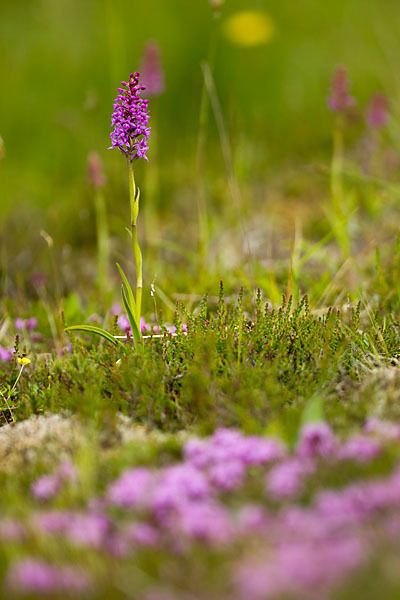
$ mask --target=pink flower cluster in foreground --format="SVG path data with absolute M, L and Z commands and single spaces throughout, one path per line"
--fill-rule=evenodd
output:
M 179 574 L 181 565 L 200 560 L 198 549 L 224 557 L 224 565 L 230 564 L 227 579 L 220 584 L 232 600 L 266 600 L 284 597 L 296 599 L 326 598 L 354 572 L 373 559 L 375 546 L 381 548 L 395 543 L 400 556 L 400 465 L 384 476 L 365 478 L 362 470 L 383 453 L 388 443 L 400 443 L 400 426 L 371 419 L 363 432 L 340 441 L 325 423 L 316 423 L 305 426 L 293 453 L 275 439 L 257 436 L 246 436 L 235 430 L 219 429 L 208 439 L 191 438 L 184 444 L 182 461 L 162 468 L 135 467 L 126 469 L 110 483 L 102 496 L 91 499 L 85 508 L 66 510 L 39 507 L 23 523 L 11 518 L 0 520 L 0 539 L 7 543 L 24 543 L 28 535 L 74 547 L 74 554 L 92 549 L 104 557 L 106 565 L 113 557 L 122 563 L 133 560 L 143 550 L 163 554 L 176 563 L 174 568 Z M 90 595 L 96 584 L 96 577 L 68 565 L 52 565 L 38 557 L 11 562 L 4 585 L 14 593 Z M 72 465 L 62 464 L 54 474 L 45 475 L 32 485 L 32 493 L 43 503 L 55 500 L 66 480 L 80 481 Z M 318 478 L 333 470 L 341 471 L 343 465 L 351 463 L 359 473 L 357 478 L 343 487 L 318 487 Z M 152 588 L 138 595 L 151 597 Z M 171 598 L 184 600 L 177 590 Z M 161 586 L 170 586 L 172 582 L 156 581 Z
M 42 561 L 28 559 L 15 562 L 8 574 L 6 580 L 6 588 L 15 592 L 22 594 L 47 594 L 45 595 L 63 593 L 72 598 L 76 597 L 83 592 L 87 592 L 90 585 L 90 581 L 89 577 L 73 567 L 61 566 L 63 567 L 57 567 Z
M 59 467 L 55 474 L 44 475 L 32 484 L 31 489 L 33 495 L 39 500 L 46 501 L 56 496 L 59 492 L 66 481 L 72 481 L 76 480 L 77 475 L 75 467 L 69 462 L 65 460 Z

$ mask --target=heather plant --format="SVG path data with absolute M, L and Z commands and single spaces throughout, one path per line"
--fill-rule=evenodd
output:
M 128 82 L 122 82 L 119 94 L 114 103 L 114 110 L 111 121 L 113 128 L 111 135 L 111 149 L 118 148 L 126 158 L 128 174 L 130 205 L 130 227 L 128 231 L 131 238 L 136 270 L 136 297 L 121 266 L 117 262 L 117 266 L 122 278 L 121 294 L 124 307 L 127 313 L 136 349 L 141 347 L 143 343 L 141 328 L 141 312 L 143 283 L 142 268 L 142 255 L 138 240 L 137 229 L 137 220 L 139 212 L 140 189 L 136 186 L 133 166 L 133 162 L 141 157 L 147 160 L 148 142 L 150 132 L 148 106 L 148 100 L 142 99 L 141 94 L 146 88 L 139 83 L 140 73 L 131 74 Z M 65 331 L 84 331 L 98 335 L 106 339 L 113 344 L 125 349 L 119 340 L 103 329 L 90 325 L 68 326 Z
M 300 423 L 321 404 L 328 421 L 340 428 L 359 422 L 379 408 L 364 383 L 375 368 L 385 368 L 398 358 L 399 337 L 394 318 L 385 318 L 379 305 L 362 305 L 316 311 L 305 296 L 297 305 L 286 297 L 278 308 L 263 300 L 260 290 L 255 297 L 242 292 L 236 300 L 225 299 L 222 287 L 216 305 L 213 297 L 205 298 L 190 312 L 179 304 L 172 327 L 162 323 L 161 331 L 151 326 L 148 341 L 140 354 L 128 352 L 121 358 L 119 347 L 105 348 L 101 341 L 73 339 L 71 348 L 62 356 L 37 363 L 26 378 L 21 379 L 14 414 L 17 420 L 45 412 L 68 411 L 101 427 L 119 413 L 135 419 L 137 423 L 166 431 L 178 431 L 189 427 L 208 433 L 218 426 L 239 426 L 248 432 L 260 432 L 267 428 L 276 428 L 285 439 L 292 440 Z M 397 414 L 395 401 L 388 401 L 381 409 L 381 416 L 392 418 Z M 118 337 L 118 328 L 111 314 L 108 321 L 110 335 Z M 380 383 L 374 380 L 374 389 L 382 387 L 381 393 L 386 394 L 384 380 Z M 125 316 L 124 332 L 130 335 L 129 319 Z

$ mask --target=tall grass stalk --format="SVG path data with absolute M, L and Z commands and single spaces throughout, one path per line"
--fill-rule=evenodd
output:
M 333 230 L 343 256 L 346 260 L 350 257 L 351 251 L 351 245 L 348 227 L 348 221 L 349 217 L 346 205 L 346 194 L 344 190 L 343 180 L 344 166 L 344 128 L 343 115 L 339 114 L 337 116 L 333 133 L 333 149 L 331 167 L 331 179 L 330 183 L 332 204 L 331 213 L 331 221 Z

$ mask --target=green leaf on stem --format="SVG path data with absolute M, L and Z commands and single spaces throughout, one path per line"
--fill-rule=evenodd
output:
M 119 263 L 115 263 L 119 271 L 124 284 L 126 288 L 130 307 L 131 311 L 134 315 L 136 312 L 136 304 L 134 296 L 132 289 L 124 272 Z
M 105 339 L 111 343 L 115 346 L 122 348 L 127 353 L 127 348 L 118 340 L 114 338 L 114 336 L 105 330 L 101 328 L 89 325 L 78 325 L 76 326 L 70 326 L 65 328 L 66 332 L 74 331 L 86 333 L 90 333 L 101 337 Z
M 129 322 L 131 327 L 133 337 L 137 348 L 141 348 L 143 345 L 143 339 L 138 326 L 134 317 L 127 298 L 125 290 L 123 285 L 121 285 L 121 291 L 122 299 L 125 309 L 127 313 Z

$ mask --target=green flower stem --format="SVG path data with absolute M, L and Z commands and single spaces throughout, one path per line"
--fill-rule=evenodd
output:
M 137 236 L 137 228 L 136 224 L 139 211 L 139 191 L 136 187 L 132 162 L 128 157 L 127 161 L 128 167 L 129 187 L 131 211 L 131 229 L 133 249 L 135 261 L 137 278 L 136 289 L 136 313 L 135 317 L 139 332 L 140 332 L 140 318 L 141 314 L 142 292 L 143 283 L 142 280 L 142 256 Z
M 334 226 L 335 234 L 343 254 L 347 259 L 350 255 L 350 240 L 348 230 L 346 201 L 343 183 L 344 159 L 344 125 L 342 116 L 338 115 L 333 134 L 333 153 L 331 167 L 331 191 Z
M 137 229 L 136 224 L 132 224 L 132 238 L 137 274 L 136 299 L 136 312 L 137 324 L 140 332 L 141 301 L 142 303 L 142 286 L 143 288 L 142 279 L 142 256 L 140 248 L 138 243 L 137 236 Z
M 25 366 L 26 365 L 22 365 L 17 377 L 9 393 L 8 398 L 10 398 L 13 393 L 14 392 L 19 381 Z
M 343 195 L 343 184 L 342 180 L 344 157 L 344 152 L 343 129 L 342 122 L 339 115 L 333 134 L 333 153 L 331 169 L 331 188 L 333 199 L 338 209 L 340 209 Z

